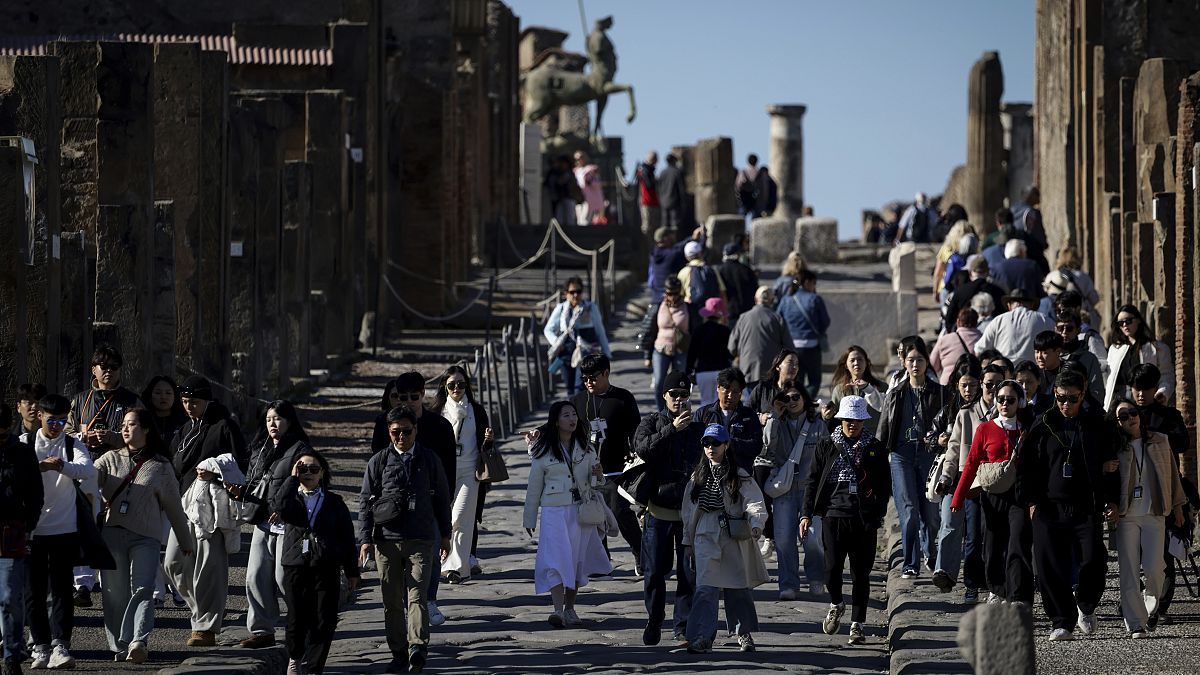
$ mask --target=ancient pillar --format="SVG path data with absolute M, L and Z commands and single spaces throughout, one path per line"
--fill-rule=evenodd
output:
M 775 104 L 767 107 L 770 123 L 769 173 L 778 185 L 778 201 L 773 216 L 793 221 L 803 214 L 803 119 L 806 109 L 804 105 Z
M 229 84 L 227 55 L 219 51 L 203 51 L 200 57 L 201 92 L 200 125 L 201 132 L 200 161 L 196 170 L 199 175 L 197 242 L 194 250 L 196 295 L 198 299 L 196 335 L 192 350 L 193 364 L 192 369 L 216 381 L 230 383 L 231 362 L 228 335 L 228 273 L 230 257 L 229 204 Z
M 1001 106 L 1001 121 L 1004 132 L 1004 146 L 1007 151 L 1006 171 L 1007 189 L 1007 196 L 1012 206 L 1023 201 L 1030 187 L 1034 186 L 1034 122 L 1032 114 L 1032 103 L 1006 103 Z
M 73 316 L 72 308 L 62 309 L 55 300 L 59 287 L 58 239 L 60 234 L 59 145 L 61 137 L 58 60 L 53 57 L 0 57 L 0 136 L 27 138 L 32 148 L 13 148 L 11 152 L 25 155 L 23 169 L 32 167 L 34 202 L 31 214 L 36 227 L 24 230 L 27 236 L 22 237 L 23 269 L 16 280 L 17 303 L 9 306 L 14 308 L 15 333 L 0 333 L 15 336 L 19 348 L 17 358 L 24 361 L 14 374 L 22 381 L 42 382 L 57 391 L 63 380 L 59 373 L 59 336 L 81 336 L 85 322 L 63 325 L 62 316 Z M 0 223 L 14 227 L 22 220 L 3 218 Z M 37 164 L 30 164 L 29 149 Z M 73 385 L 77 378 L 73 373 L 69 380 Z M 16 232 L 7 241 L 17 241 Z
M 549 216 L 544 216 L 544 209 L 548 207 L 548 199 L 543 194 L 543 176 L 544 160 L 540 150 L 541 135 L 539 125 L 521 123 L 520 128 L 520 138 L 519 149 L 521 170 L 520 181 L 521 200 L 518 223 L 541 223 L 549 221 Z
M 963 205 L 974 222 L 986 232 L 994 229 L 993 213 L 1002 206 L 1006 188 L 1006 178 L 1004 166 L 1004 135 L 1000 117 L 1000 100 L 1003 93 L 1003 75 L 998 53 L 988 51 L 971 68 L 968 84 L 967 153 L 965 198 Z
M 1041 208 L 1048 241 L 1048 250 L 1051 254 L 1070 241 L 1074 227 L 1074 138 L 1071 133 L 1072 123 L 1073 68 L 1071 57 L 1075 35 L 1071 22 L 1071 8 L 1074 0 L 1037 0 L 1035 27 L 1035 122 L 1036 154 L 1035 181 L 1042 195 Z M 991 222 L 990 214 L 979 214 L 969 211 L 971 218 L 984 218 Z
M 733 186 L 735 178 L 732 139 L 724 137 L 699 140 L 695 148 L 696 202 L 695 217 L 698 222 L 707 222 L 709 216 L 717 214 L 732 214 L 737 213 Z
M 24 275 L 27 267 L 24 250 L 31 242 L 29 216 L 26 169 L 26 149 L 18 136 L 0 139 L 0 222 L 3 226 L 2 234 L 8 245 L 0 247 L 0 307 L 16 310 L 23 305 L 18 292 L 18 279 Z M 29 349 L 24 334 L 23 311 L 1 311 L 0 316 L 0 335 L 6 336 L 0 343 L 0 390 L 12 392 L 25 376 L 24 353 Z
M 172 374 L 176 373 L 176 350 L 175 343 L 177 332 L 176 275 L 175 257 L 176 247 L 174 229 L 174 202 L 170 200 L 159 200 L 154 203 L 153 265 L 151 342 L 152 348 L 151 361 L 153 373 Z
M 64 209 L 75 227 L 94 233 L 96 242 L 95 321 L 119 324 L 124 361 L 123 380 L 137 385 L 151 377 L 151 289 L 153 251 L 154 113 L 153 49 L 149 44 L 110 42 L 54 42 L 50 48 L 60 59 L 64 124 L 62 156 L 77 155 L 69 166 L 64 160 Z
M 282 322 L 286 333 L 283 342 L 281 359 L 286 365 L 286 372 L 296 377 L 307 377 L 310 371 L 309 358 L 310 288 L 309 265 L 312 218 L 312 165 L 303 161 L 289 161 L 284 164 L 283 181 L 283 228 L 280 243 L 280 259 L 286 262 L 282 266 L 281 292 L 283 308 Z
M 329 301 L 324 312 L 311 314 L 312 320 L 323 324 L 315 333 L 323 338 L 313 346 L 322 348 L 322 354 L 314 355 L 315 363 L 323 363 L 326 357 L 344 354 L 353 347 L 352 334 L 347 332 L 347 306 L 336 299 L 343 293 L 340 281 L 353 261 L 340 259 L 343 225 L 344 185 L 347 172 L 341 100 L 342 94 L 337 91 L 313 91 L 306 94 L 306 135 L 305 160 L 311 165 L 312 191 L 312 239 L 321 243 L 310 251 L 311 288 L 324 292 Z
M 1174 355 L 1176 392 L 1174 405 L 1183 413 L 1185 423 L 1190 427 L 1196 426 L 1199 415 L 1197 389 L 1198 345 L 1197 324 L 1198 309 L 1196 284 L 1200 274 L 1200 258 L 1197 254 L 1196 219 L 1197 200 L 1200 196 L 1195 184 L 1197 166 L 1200 162 L 1200 73 L 1195 73 L 1183 80 L 1179 87 L 1178 128 L 1178 151 L 1175 164 L 1177 182 L 1176 186 L 1175 239 L 1176 262 Z M 1189 476 L 1196 479 L 1196 455 L 1194 451 L 1185 456 L 1184 467 Z

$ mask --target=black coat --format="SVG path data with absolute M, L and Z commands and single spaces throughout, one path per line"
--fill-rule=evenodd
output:
M 1120 493 L 1119 472 L 1103 472 L 1103 463 L 1117 459 L 1117 453 L 1124 443 L 1124 437 L 1114 423 L 1105 419 L 1097 409 L 1084 410 L 1076 417 L 1083 437 L 1072 449 L 1061 429 L 1065 417 L 1055 407 L 1037 417 L 1029 430 L 1022 437 L 1017 449 L 1019 456 L 1015 498 L 1023 505 L 1044 505 L 1052 502 L 1065 503 L 1098 515 L 1108 503 L 1117 503 Z M 1054 497 L 1055 485 L 1062 485 L 1062 463 L 1068 456 L 1072 465 L 1074 485 L 1089 487 L 1065 500 Z
M 37 458 L 31 445 L 20 441 L 15 435 L 10 434 L 7 441 L 0 445 L 0 515 L 0 521 L 18 521 L 28 535 L 35 528 L 42 512 L 44 500 L 44 490 Z
M 292 468 L 301 452 L 311 450 L 309 443 L 286 433 L 279 445 L 268 437 L 259 445 L 250 464 L 247 476 L 247 487 L 254 486 L 261 480 L 266 480 L 265 491 L 260 499 L 247 493 L 243 498 L 247 501 L 259 504 L 250 522 L 256 524 L 264 522 L 272 511 L 270 506 L 273 495 L 284 481 L 290 477 Z
M 704 425 L 695 420 L 680 432 L 673 427 L 674 414 L 666 410 L 643 417 L 634 434 L 634 452 L 645 461 L 647 468 L 640 495 L 663 507 L 676 509 L 681 507 L 684 488 L 702 455 L 701 441 Z
M 202 460 L 228 453 L 233 455 L 240 469 L 244 472 L 248 469 L 248 451 L 240 429 L 224 405 L 215 401 L 210 401 L 201 421 L 189 420 L 172 439 L 170 447 L 176 475 L 180 482 L 181 493 L 186 491 L 196 478 L 195 469 Z
M 323 490 L 323 499 L 310 530 L 306 506 L 298 490 L 300 483 L 298 478 L 290 475 L 279 486 L 270 501 L 271 510 L 277 513 L 285 524 L 281 564 L 286 567 L 342 567 L 347 577 L 360 577 L 355 541 L 353 521 L 348 508 L 343 499 L 331 490 Z M 310 553 L 304 553 L 303 543 L 311 534 Z
M 728 309 L 731 326 L 741 314 L 750 310 L 755 306 L 754 298 L 758 285 L 758 275 L 751 267 L 736 259 L 730 259 L 718 265 L 718 273 L 724 282 L 728 299 Z
M 878 528 L 886 512 L 891 495 L 891 476 L 887 450 L 878 439 L 872 439 L 861 457 L 859 466 L 860 478 L 858 494 L 858 503 L 861 515 L 866 523 Z M 824 516 L 830 503 L 831 492 L 827 478 L 841 450 L 831 438 L 822 438 L 817 447 L 809 474 L 804 480 L 805 500 L 801 510 L 801 517 Z
M 1165 435 L 1172 450 L 1179 455 L 1187 451 L 1190 443 L 1189 435 L 1180 412 L 1176 409 L 1154 401 L 1149 405 L 1139 409 L 1143 426 L 1151 431 L 1155 431 Z
M 727 348 L 731 332 L 730 328 L 714 320 L 706 319 L 693 330 L 691 342 L 688 352 L 685 372 L 693 373 L 698 372 L 713 372 L 722 370 L 732 365 L 732 355 Z
M 753 475 L 753 461 L 760 453 L 763 447 L 762 426 L 757 413 L 749 407 L 740 404 L 730 417 L 728 425 L 717 401 L 697 410 L 693 418 L 705 426 L 715 423 L 726 427 L 730 436 L 730 450 L 739 467 Z
M 435 455 L 418 440 L 415 445 L 407 485 L 402 478 L 402 467 L 398 453 L 391 446 L 376 453 L 368 460 L 360 492 L 358 543 L 373 544 L 377 540 L 397 541 L 410 540 L 433 540 L 435 523 L 444 538 L 451 533 L 449 487 L 442 464 Z M 416 499 L 416 508 L 387 524 L 376 526 L 371 505 L 378 499 L 385 497 L 397 497 L 406 486 L 407 491 Z
M 426 408 L 418 421 L 418 436 L 420 444 L 433 451 L 441 461 L 448 480 L 452 481 L 456 473 L 457 463 L 456 447 L 457 443 L 452 425 L 439 414 Z M 377 452 L 392 445 L 388 432 L 386 418 L 388 413 L 382 413 L 376 417 L 373 431 L 371 448 L 372 452 Z M 483 430 L 487 425 L 487 413 L 478 403 L 473 403 L 477 422 L 477 443 L 481 448 Z
M 1003 289 L 984 278 L 966 282 L 958 287 L 950 297 L 946 312 L 946 325 L 954 327 L 959 312 L 964 308 L 970 307 L 971 299 L 980 292 L 988 293 L 993 299 L 995 306 L 993 316 L 997 316 L 1007 311 L 1007 307 L 1001 302 L 1004 295 Z
M 892 388 L 886 393 L 883 408 L 877 430 L 878 440 L 889 453 L 902 444 L 900 424 L 904 421 L 899 419 L 902 400 L 901 396 L 907 396 L 912 389 L 906 377 L 898 386 Z M 929 439 L 930 432 L 935 430 L 934 422 L 937 415 L 952 399 L 952 392 L 935 381 L 927 378 L 921 399 L 922 417 L 922 427 L 925 432 L 925 438 Z

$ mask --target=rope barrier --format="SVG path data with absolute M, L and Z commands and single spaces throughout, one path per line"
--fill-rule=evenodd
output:
M 383 278 L 384 283 L 401 307 L 410 313 L 426 321 L 438 322 L 449 321 L 463 315 L 474 307 L 477 302 L 481 299 L 487 291 L 487 289 L 480 289 L 479 293 L 471 300 L 458 310 L 448 315 L 440 316 L 433 316 L 425 314 L 413 308 L 404 301 L 392 284 L 389 277 L 385 274 Z

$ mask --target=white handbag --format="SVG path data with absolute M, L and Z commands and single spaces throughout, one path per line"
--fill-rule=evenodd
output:
M 791 490 L 795 477 L 795 470 L 799 460 L 799 453 L 803 447 L 808 433 L 807 424 L 794 445 L 788 460 L 782 465 L 772 469 L 763 487 L 763 493 L 772 498 L 778 498 Z

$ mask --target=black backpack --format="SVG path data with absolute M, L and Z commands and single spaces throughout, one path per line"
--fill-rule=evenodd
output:
M 928 209 L 923 210 L 916 208 L 911 228 L 911 240 L 915 242 L 921 242 L 928 241 L 928 227 Z
M 703 306 L 708 299 L 714 297 L 721 297 L 721 288 L 717 272 L 709 265 L 693 267 L 689 279 L 689 294 L 691 306 L 697 309 Z

